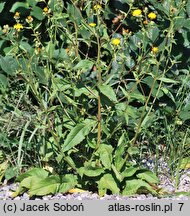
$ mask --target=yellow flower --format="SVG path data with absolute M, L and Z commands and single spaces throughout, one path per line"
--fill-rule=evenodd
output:
M 112 39 L 111 43 L 116 46 L 120 44 L 120 42 L 121 42 L 119 38 L 116 38 Z
M 31 23 L 33 21 L 33 17 L 31 16 L 27 16 L 26 21 L 27 23 Z
M 142 12 L 142 10 L 138 9 L 137 9 L 132 12 L 132 16 L 137 17 L 141 16 Z
M 155 55 L 159 50 L 158 47 L 152 47 L 152 51 Z
M 23 30 L 23 25 L 19 23 L 17 23 L 14 25 L 14 29 L 16 29 L 19 33 L 22 28 Z
M 14 19 L 19 19 L 20 17 L 20 13 L 18 12 L 16 12 L 14 16 Z
M 96 26 L 96 23 L 92 22 L 93 23 L 89 23 L 89 26 L 94 27 Z
M 102 9 L 101 5 L 97 4 L 98 5 L 94 5 L 93 9 L 97 11 L 98 10 Z
M 44 13 L 48 13 L 49 9 L 50 8 L 46 7 L 42 9 L 44 10 L 43 11 Z
M 152 20 L 156 19 L 157 15 L 153 12 L 151 12 L 148 14 L 148 18 Z

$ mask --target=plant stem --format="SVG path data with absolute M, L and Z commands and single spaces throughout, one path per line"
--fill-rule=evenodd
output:
M 97 140 L 97 144 L 96 149 L 98 149 L 100 145 L 101 141 L 101 99 L 99 94 L 98 96 L 98 113 L 97 117 L 98 125 Z M 101 47 L 100 43 L 100 39 L 98 35 L 96 35 L 97 39 L 98 50 L 97 57 L 97 62 L 98 78 L 98 85 L 101 85 L 102 81 L 101 72 L 100 57 Z

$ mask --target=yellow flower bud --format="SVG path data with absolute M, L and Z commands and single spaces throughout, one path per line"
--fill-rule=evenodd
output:
M 93 9 L 97 11 L 98 10 L 102 9 L 102 6 L 98 4 L 96 5 L 94 5 Z
M 43 11 L 44 13 L 48 13 L 49 9 L 50 8 L 46 7 L 42 9 L 44 10 Z

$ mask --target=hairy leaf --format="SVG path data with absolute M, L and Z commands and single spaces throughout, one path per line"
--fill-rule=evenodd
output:
M 147 181 L 147 182 L 152 184 L 160 182 L 159 181 L 159 180 L 156 175 L 152 172 L 148 170 L 142 170 L 142 172 L 137 174 L 136 176 L 141 179 Z
M 113 147 L 111 145 L 101 144 L 98 150 L 100 157 L 100 159 L 105 168 L 109 169 L 111 168 L 112 160 L 112 155 Z
M 98 185 L 98 192 L 100 196 L 101 196 L 105 195 L 108 189 L 114 194 L 119 194 L 119 190 L 120 191 L 115 181 L 115 180 L 111 174 L 106 174 L 99 180 Z
M 82 123 L 77 124 L 70 132 L 67 137 L 65 141 L 62 146 L 62 151 L 65 152 L 69 150 L 80 143 L 81 142 L 85 139 L 85 137 L 90 131 L 95 122 L 94 120 L 87 120 Z
M 139 189 L 145 189 L 154 194 L 156 194 L 156 192 L 149 184 L 144 181 L 140 179 L 131 179 L 133 180 L 128 180 L 126 181 L 126 185 L 122 193 L 122 195 L 132 195 L 137 193 Z
M 117 102 L 116 94 L 115 93 L 112 87 L 108 85 L 99 85 L 99 89 L 101 93 L 110 99 L 111 101 L 116 102 Z
M 130 168 L 126 168 L 121 174 L 123 178 L 127 177 L 131 177 L 132 176 L 137 172 L 139 168 L 133 167 L 128 167 Z

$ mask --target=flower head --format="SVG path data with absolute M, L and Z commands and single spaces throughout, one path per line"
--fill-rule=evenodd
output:
M 15 30 L 16 29 L 19 33 L 22 28 L 23 30 L 23 25 L 21 23 L 17 23 L 13 26 Z
M 141 16 L 142 14 L 142 10 L 141 9 L 137 9 L 132 12 L 132 16 L 137 17 Z
M 18 12 L 16 12 L 14 16 L 14 20 L 15 18 L 16 20 L 20 18 L 20 13 Z
M 119 38 L 115 38 L 113 39 L 112 39 L 111 43 L 116 46 L 120 44 L 121 40 Z
M 5 34 L 7 34 L 9 30 L 9 25 L 7 24 L 3 26 L 2 32 Z
M 102 6 L 99 4 L 95 5 L 94 5 L 93 9 L 97 11 L 102 9 Z
M 152 51 L 155 55 L 159 50 L 158 47 L 152 47 Z
M 48 7 L 44 7 L 43 10 L 44 13 L 48 13 L 49 12 L 49 8 Z
M 96 23 L 92 22 L 93 23 L 89 23 L 89 26 L 94 27 L 96 26 Z
M 152 20 L 156 19 L 157 15 L 153 12 L 151 12 L 148 14 L 148 18 Z
M 33 21 L 33 17 L 31 16 L 27 16 L 26 21 L 27 23 L 31 23 Z

